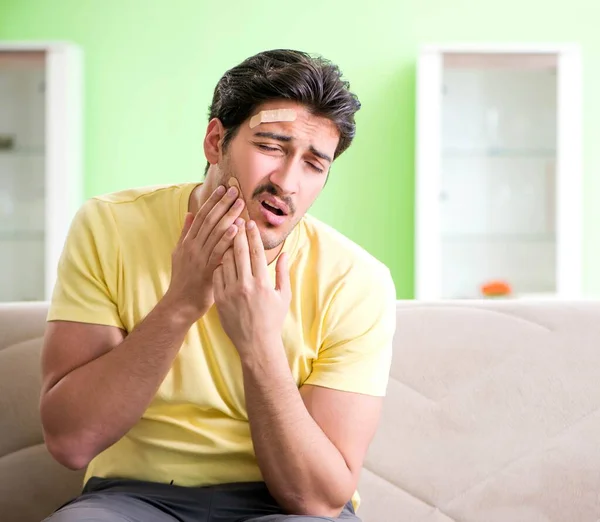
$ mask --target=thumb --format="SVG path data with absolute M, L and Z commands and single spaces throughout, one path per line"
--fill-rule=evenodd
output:
M 181 244 L 187 235 L 188 232 L 191 227 L 192 224 L 194 219 L 194 214 L 190 212 L 187 212 L 184 219 L 184 223 L 181 234 L 179 240 L 179 244 Z
M 280 292 L 283 296 L 289 297 L 291 293 L 291 288 L 289 275 L 287 253 L 282 253 L 279 257 L 277 261 L 276 268 L 276 290 Z

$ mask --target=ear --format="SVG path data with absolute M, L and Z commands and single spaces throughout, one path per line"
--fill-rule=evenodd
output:
M 207 161 L 212 165 L 216 164 L 220 161 L 222 149 L 221 148 L 222 141 L 224 137 L 225 130 L 220 120 L 215 118 L 209 122 L 204 141 L 204 150 Z

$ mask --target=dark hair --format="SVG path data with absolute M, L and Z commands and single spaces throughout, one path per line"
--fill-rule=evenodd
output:
M 266 51 L 252 56 L 226 72 L 216 86 L 209 112 L 209 119 L 218 118 L 226 129 L 223 145 L 224 149 L 235 136 L 241 124 L 253 115 L 257 107 L 268 101 L 278 99 L 295 101 L 306 106 L 314 115 L 327 118 L 335 124 L 340 134 L 340 138 L 334 157 L 341 155 L 350 145 L 355 135 L 355 127 L 354 115 L 360 108 L 360 103 L 356 95 L 349 91 L 349 83 L 343 79 L 340 69 L 329 61 L 319 56 L 312 56 L 304 52 L 283 49 Z

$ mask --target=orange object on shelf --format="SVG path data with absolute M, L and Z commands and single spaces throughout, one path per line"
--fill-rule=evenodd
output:
M 483 296 L 488 297 L 495 297 L 506 296 L 511 295 L 512 289 L 509 283 L 505 281 L 499 280 L 492 280 L 481 285 L 480 289 Z

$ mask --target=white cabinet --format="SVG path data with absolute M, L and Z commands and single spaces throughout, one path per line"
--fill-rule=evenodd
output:
M 72 217 L 82 201 L 81 72 L 81 53 L 75 46 L 58 43 L 9 43 L 0 41 L 0 302 L 49 299 L 55 281 L 57 264 Z
M 558 297 L 575 298 L 581 295 L 582 259 L 581 200 L 581 58 L 576 46 L 445 46 L 429 45 L 421 51 L 418 67 L 417 102 L 417 141 L 415 298 L 420 299 L 454 299 L 483 297 L 485 286 L 500 283 L 511 290 L 510 297 Z

